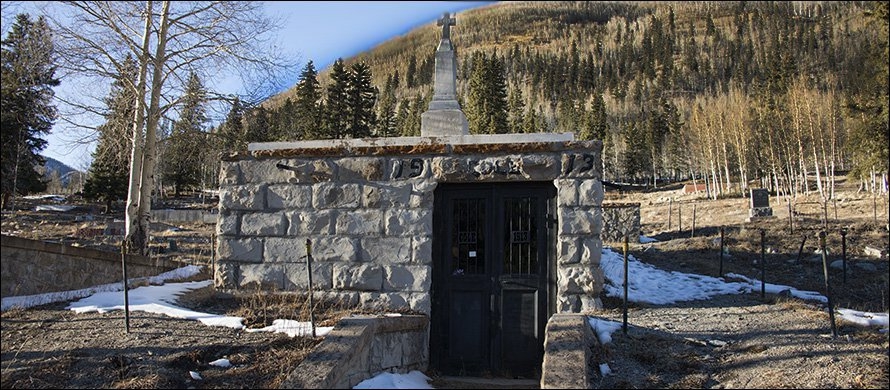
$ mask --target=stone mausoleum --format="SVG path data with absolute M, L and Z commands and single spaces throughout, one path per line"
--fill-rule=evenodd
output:
M 456 100 L 455 62 L 449 29 L 455 20 L 447 15 L 439 22 L 444 31 L 436 55 L 434 94 L 429 110 L 422 115 L 421 137 L 328 140 L 251 144 L 247 151 L 222 158 L 215 284 L 225 290 L 307 291 L 307 239 L 311 244 L 313 291 L 351 303 L 383 310 L 410 309 L 430 316 L 430 362 L 443 372 L 518 372 L 540 369 L 544 330 L 548 319 L 553 313 L 572 313 L 601 308 L 599 297 L 604 282 L 600 267 L 603 187 L 602 181 L 601 141 L 575 141 L 572 133 L 473 135 L 467 133 L 467 121 Z

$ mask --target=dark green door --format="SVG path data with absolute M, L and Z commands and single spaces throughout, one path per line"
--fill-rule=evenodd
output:
M 433 366 L 445 374 L 458 375 L 494 374 L 515 377 L 539 377 L 543 354 L 544 328 L 549 315 L 551 263 L 553 248 L 550 229 L 555 191 L 550 183 L 499 183 L 479 185 L 440 185 L 435 195 L 436 207 L 434 214 L 434 265 L 431 358 Z

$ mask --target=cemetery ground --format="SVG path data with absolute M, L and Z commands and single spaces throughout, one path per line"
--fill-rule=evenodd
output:
M 592 365 L 593 387 L 611 388 L 888 388 L 888 333 L 838 321 L 834 338 L 825 305 L 778 294 L 724 295 L 709 300 L 660 305 L 628 303 L 628 332 L 615 331 L 612 343 L 594 349 L 596 364 L 607 363 L 614 374 L 602 376 L 598 367 Z M 775 217 L 748 223 L 748 199 L 740 196 L 707 201 L 702 194 L 682 194 L 682 185 L 669 185 L 656 190 L 619 192 L 607 189 L 606 202 L 640 202 L 642 234 L 658 242 L 629 244 L 629 253 L 638 259 L 665 270 L 712 276 L 720 273 L 720 227 L 724 228 L 723 276 L 735 274 L 793 288 L 826 293 L 817 232 L 827 227 L 828 262 L 842 258 L 840 228 L 846 228 L 847 270 L 828 268 L 832 299 L 835 306 L 869 312 L 888 312 L 887 196 L 875 198 L 842 180 L 836 202 L 829 203 L 827 225 L 823 225 L 818 195 L 801 196 L 795 201 L 793 234 L 784 197 L 769 197 Z M 14 309 L 2 312 L 2 388 L 275 388 L 319 340 L 262 332 L 246 332 L 141 312 L 130 314 L 130 333 L 125 333 L 123 312 L 77 314 L 66 309 L 67 301 L 25 309 Z M 111 250 L 118 248 L 120 236 L 98 234 L 107 226 L 99 205 L 76 202 L 77 208 L 66 213 L 34 211 L 37 201 L 19 200 L 16 215 L 3 211 L 2 233 Z M 243 317 L 246 327 L 268 326 L 276 318 L 308 320 L 305 300 L 298 294 L 224 294 L 208 288 L 181 297 L 180 305 L 197 311 Z M 213 225 L 154 223 L 151 253 L 193 264 L 210 266 Z M 358 312 L 335 302 L 319 302 L 314 314 L 320 325 L 332 326 L 340 317 Z M 604 311 L 589 314 L 622 322 L 622 299 L 603 295 Z M 213 208 L 213 201 L 180 200 L 181 206 Z M 435 387 L 457 387 L 429 371 Z M 218 368 L 207 363 L 224 356 L 234 367 Z M 189 371 L 201 372 L 202 380 L 191 379 Z M 613 250 L 621 252 L 621 243 L 607 243 Z M 761 229 L 765 239 L 761 255 Z M 692 234 L 693 206 L 696 222 Z M 210 278 L 206 273 L 192 279 Z

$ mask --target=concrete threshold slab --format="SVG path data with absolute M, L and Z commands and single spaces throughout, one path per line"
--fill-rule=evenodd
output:
M 540 381 L 537 379 L 522 379 L 500 378 L 467 377 L 457 376 L 441 376 L 434 378 L 431 384 L 438 389 L 536 389 L 540 388 Z

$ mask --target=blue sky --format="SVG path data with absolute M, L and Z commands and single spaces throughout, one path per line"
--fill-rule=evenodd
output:
M 303 62 L 312 59 L 319 70 L 326 67 L 339 57 L 346 58 L 372 48 L 378 44 L 408 32 L 415 28 L 435 21 L 444 12 L 456 12 L 480 6 L 491 2 L 439 1 L 340 1 L 276 2 L 266 2 L 267 10 L 274 15 L 280 15 L 288 20 L 282 32 L 282 43 L 300 52 Z
M 264 3 L 268 14 L 284 19 L 284 26 L 279 33 L 279 41 L 287 52 L 298 56 L 300 69 L 310 60 L 314 62 L 316 69 L 321 70 L 333 63 L 338 57 L 347 58 L 369 49 L 394 37 L 405 34 L 414 28 L 433 22 L 445 12 L 454 13 L 487 4 L 492 2 L 446 1 L 272 1 Z M 42 154 L 58 160 L 76 169 L 85 169 L 91 159 L 90 154 L 95 145 L 76 145 L 70 142 L 72 135 L 66 135 L 66 129 L 58 125 L 48 138 L 49 144 Z M 42 2 L 4 2 L 3 15 L 3 38 L 6 34 L 9 20 L 18 12 L 35 12 Z M 222 83 L 224 89 L 233 89 L 225 92 L 237 93 L 239 85 L 234 82 Z M 300 71 L 296 68 L 292 80 L 285 80 L 285 85 L 294 85 Z

